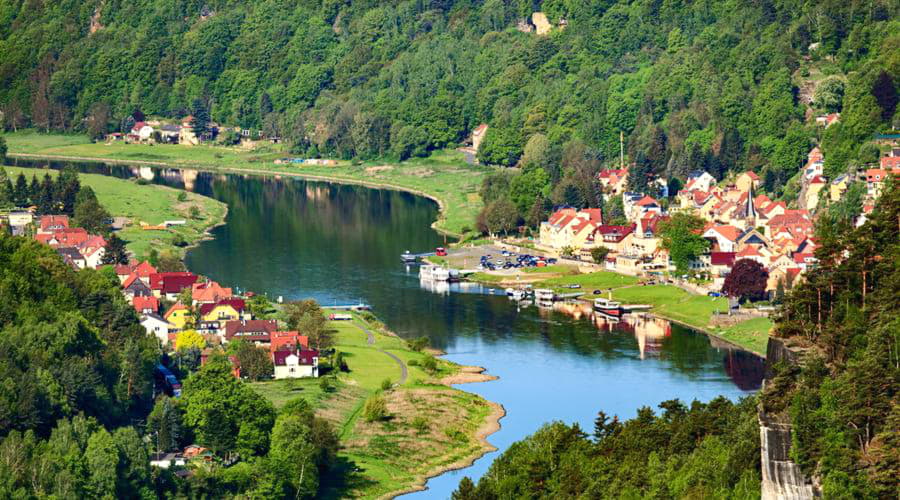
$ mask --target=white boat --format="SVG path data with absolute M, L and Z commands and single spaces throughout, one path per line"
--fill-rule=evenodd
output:
M 434 271 L 439 267 L 432 265 L 422 265 L 419 269 L 419 275 L 420 279 L 430 280 L 434 280 Z
M 527 296 L 525 292 L 520 290 L 513 290 L 510 294 L 508 291 L 508 294 L 512 300 L 519 301 L 526 300 Z
M 594 310 L 600 312 L 611 315 L 620 315 L 622 311 L 621 308 L 621 303 L 610 299 L 604 298 L 598 298 L 594 300 Z
M 510 287 L 505 289 L 505 292 L 507 296 L 512 296 L 516 290 Z
M 408 250 L 404 252 L 403 252 L 400 257 L 403 262 L 405 262 L 409 263 L 414 262 L 418 259 L 417 255 L 413 254 Z
M 552 302 L 555 298 L 555 293 L 550 289 L 535 289 L 534 291 L 535 299 L 539 301 L 545 302 L 547 301 Z

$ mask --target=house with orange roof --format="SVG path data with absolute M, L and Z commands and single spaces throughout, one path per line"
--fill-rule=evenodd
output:
M 156 297 L 150 296 L 134 296 L 132 300 L 132 304 L 138 314 L 142 314 L 153 313 L 157 313 L 159 306 L 159 301 Z
M 270 351 L 273 353 L 276 351 L 290 349 L 309 349 L 309 341 L 308 336 L 302 335 L 297 331 L 274 331 L 271 335 Z
M 630 209 L 627 213 L 629 221 L 635 221 L 639 219 L 647 217 L 651 214 L 656 214 L 661 215 L 662 211 L 662 208 L 658 201 L 649 195 L 645 195 L 632 203 Z
M 756 261 L 765 267 L 768 265 L 769 257 L 771 255 L 765 255 L 761 249 L 754 246 L 747 246 L 735 254 L 736 260 L 747 259 Z
M 804 208 L 811 211 L 815 210 L 819 203 L 820 193 L 828 184 L 826 179 L 821 175 L 816 175 L 810 179 L 806 187 L 805 196 L 805 200 L 806 202 Z
M 541 223 L 539 241 L 541 245 L 554 249 L 561 249 L 566 247 L 579 248 L 583 245 L 594 226 L 602 224 L 602 214 L 600 208 L 578 210 L 571 208 L 565 208 L 552 213 L 548 220 Z
M 36 234 L 48 234 L 65 229 L 69 229 L 69 217 L 65 215 L 45 215 L 40 217 L 40 223 Z
M 625 192 L 627 188 L 628 170 L 624 168 L 619 169 L 609 169 L 601 170 L 598 174 L 598 179 L 605 193 L 610 196 L 616 196 Z
M 896 177 L 900 175 L 900 165 L 899 165 L 890 169 L 885 168 L 871 169 L 866 169 L 867 196 L 873 199 L 877 199 L 880 195 L 885 182 L 887 181 L 889 173 Z M 882 164 L 886 163 L 883 160 L 893 158 L 900 158 L 900 157 L 882 157 Z
M 123 281 L 122 286 L 123 292 L 127 298 L 131 298 L 139 296 L 151 296 L 153 295 L 152 291 L 148 285 L 140 279 L 136 273 L 132 273 Z
M 223 287 L 218 283 L 214 281 L 209 281 L 202 283 L 194 283 L 191 289 L 192 295 L 192 299 L 195 304 L 213 304 L 233 296 L 232 288 L 228 287 Z
M 702 237 L 708 239 L 712 244 L 711 251 L 722 252 L 735 252 L 738 240 L 743 232 L 740 229 L 731 225 L 716 225 L 703 232 Z
M 98 268 L 101 265 L 102 259 L 105 254 L 105 248 L 107 243 L 103 237 L 95 235 L 92 235 L 84 242 L 77 247 L 82 256 L 84 257 L 87 267 L 94 269 Z

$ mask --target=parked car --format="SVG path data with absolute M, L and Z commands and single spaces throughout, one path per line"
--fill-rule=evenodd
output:
M 598 295 L 602 294 L 602 290 L 596 289 L 598 290 L 594 290 L 593 293 L 594 295 Z
M 720 297 L 723 295 L 719 292 L 715 292 L 713 291 L 708 293 L 708 296 L 713 297 Z
M 447 256 L 447 252 L 445 248 L 443 247 L 439 247 L 437 248 L 436 249 L 436 256 Z
M 558 259 L 554 258 L 548 258 L 550 259 L 546 259 L 546 261 L 547 263 L 553 265 L 551 264 L 556 264 L 558 261 Z

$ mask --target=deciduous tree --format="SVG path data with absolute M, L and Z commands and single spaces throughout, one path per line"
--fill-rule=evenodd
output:
M 765 295 L 768 273 L 764 267 L 757 261 L 750 259 L 740 259 L 735 262 L 726 278 L 721 291 L 728 296 L 744 300 L 761 300 Z

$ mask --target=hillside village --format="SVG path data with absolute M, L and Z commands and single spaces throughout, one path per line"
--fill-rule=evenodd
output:
M 272 377 L 276 379 L 308 377 L 318 377 L 319 351 L 311 349 L 308 336 L 280 328 L 277 320 L 254 318 L 247 303 L 254 295 L 249 292 L 241 296 L 213 281 L 208 281 L 191 272 L 160 272 L 147 261 L 133 261 L 113 266 L 124 296 L 134 308 L 148 334 L 156 337 L 165 352 L 172 353 L 179 344 L 179 337 L 198 339 L 202 345 L 192 345 L 201 349 L 201 364 L 213 353 L 222 353 L 229 342 L 240 340 L 267 351 L 273 367 Z M 76 270 L 88 268 L 99 269 L 109 264 L 110 260 L 106 258 L 108 241 L 101 236 L 88 233 L 84 228 L 70 227 L 69 217 L 64 215 L 46 215 L 38 217 L 34 239 L 55 249 L 69 266 Z M 229 358 L 236 377 L 241 377 L 240 361 L 232 354 Z M 9 222 L 19 232 L 25 216 L 17 213 Z
M 814 227 L 820 208 L 841 200 L 854 182 L 865 187 L 862 212 L 854 222 L 858 228 L 872 212 L 885 183 L 891 175 L 900 177 L 900 149 L 894 148 L 880 159 L 878 166 L 852 174 L 843 174 L 830 181 L 824 177 L 824 158 L 819 148 L 815 147 L 809 152 L 800 177 L 802 187 L 796 200 L 776 201 L 761 193 L 761 179 L 755 172 L 747 171 L 721 182 L 705 171 L 693 171 L 666 209 L 662 202 L 647 194 L 627 191 L 629 170 L 625 168 L 603 170 L 597 175 L 607 200 L 620 195 L 627 224 L 607 224 L 599 208 L 582 209 L 560 208 L 541 224 L 537 248 L 587 261 L 592 261 L 592 250 L 603 247 L 609 250 L 601 264 L 607 269 L 624 274 L 641 275 L 674 271 L 669 254 L 661 244 L 659 226 L 677 213 L 689 213 L 702 219 L 706 225 L 698 232 L 708 243 L 708 250 L 691 261 L 689 271 L 692 276 L 708 281 L 712 290 L 719 290 L 736 262 L 743 259 L 755 260 L 768 271 L 766 291 L 772 293 L 780 286 L 790 289 L 816 261 Z M 662 198 L 669 195 L 664 182 L 650 185 L 660 188 Z M 828 115 L 824 124 L 834 123 L 838 115 Z

